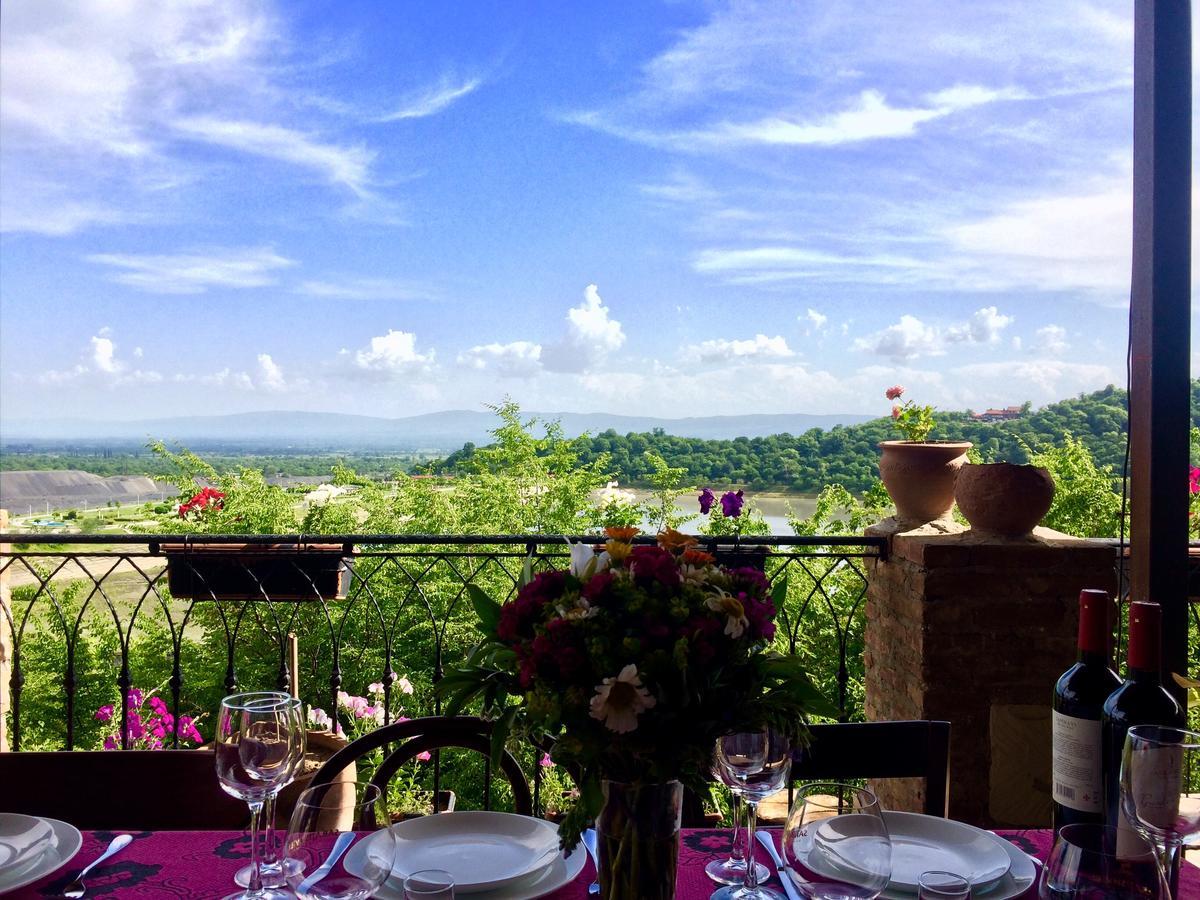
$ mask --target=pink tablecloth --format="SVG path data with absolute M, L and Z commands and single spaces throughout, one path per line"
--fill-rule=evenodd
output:
M 185 898 L 189 900 L 214 900 L 234 890 L 233 875 L 248 857 L 248 845 L 245 834 L 222 832 L 136 832 L 133 843 L 117 857 L 92 872 L 88 880 L 88 898 Z M 678 900 L 706 900 L 715 888 L 702 871 L 707 860 L 727 854 L 729 847 L 728 831 L 686 830 L 683 835 L 677 891 Z M 57 897 L 83 866 L 100 854 L 115 832 L 86 832 L 81 852 L 68 866 L 40 882 L 9 896 L 21 898 Z M 1044 858 L 1050 846 L 1050 831 L 1001 832 L 1004 836 L 1025 851 Z M 589 861 L 577 881 L 551 894 L 547 900 L 584 900 L 595 872 Z M 1179 896 L 1200 900 L 1200 869 L 1185 863 Z M 756 848 L 762 862 L 769 863 L 760 848 Z

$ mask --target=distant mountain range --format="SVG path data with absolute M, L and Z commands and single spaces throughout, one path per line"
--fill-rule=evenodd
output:
M 151 438 L 181 444 L 197 450 L 218 448 L 329 451 L 429 450 L 450 451 L 468 442 L 487 443 L 498 420 L 494 414 L 484 411 L 453 410 L 401 418 L 385 418 L 346 414 L 279 411 L 121 421 L 72 419 L 14 420 L 0 423 L 0 444 L 46 443 L 57 444 L 143 444 Z M 826 429 L 868 421 L 871 416 L 855 415 L 766 414 L 672 419 L 599 413 L 527 413 L 542 420 L 559 420 L 568 437 L 613 429 L 621 434 L 662 431 L 680 437 L 727 439 L 787 433 L 800 434 L 812 428 Z

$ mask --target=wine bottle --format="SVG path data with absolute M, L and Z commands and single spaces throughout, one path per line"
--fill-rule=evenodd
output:
M 1120 766 L 1125 738 L 1129 728 L 1138 725 L 1155 725 L 1183 727 L 1184 715 L 1179 703 L 1163 686 L 1161 662 L 1161 607 L 1155 603 L 1138 601 L 1130 604 L 1126 680 L 1106 700 L 1103 707 L 1102 734 L 1104 789 L 1106 824 L 1117 828 L 1122 825 L 1119 790 Z
M 1085 589 L 1079 594 L 1078 654 L 1076 663 L 1060 676 L 1054 688 L 1052 720 L 1052 812 L 1054 829 L 1073 823 L 1100 823 L 1104 822 L 1101 723 L 1104 702 L 1121 684 L 1121 678 L 1111 669 L 1112 602 L 1106 590 Z

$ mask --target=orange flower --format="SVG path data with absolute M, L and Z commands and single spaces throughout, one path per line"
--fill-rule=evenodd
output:
M 633 526 L 621 527 L 611 526 L 605 528 L 605 534 L 610 538 L 616 541 L 627 543 L 631 542 L 634 537 L 640 533 L 640 529 Z
M 696 537 L 684 534 L 673 528 L 668 528 L 658 533 L 657 538 L 658 545 L 664 549 L 674 553 L 685 551 L 699 543 Z
M 682 558 L 683 564 L 698 567 L 714 564 L 716 560 L 714 556 L 706 552 L 693 549 L 688 549 L 683 552 Z

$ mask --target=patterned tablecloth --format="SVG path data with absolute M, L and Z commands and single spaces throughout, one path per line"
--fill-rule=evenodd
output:
M 249 849 L 246 834 L 223 832 L 135 832 L 133 843 L 114 859 L 93 871 L 87 880 L 89 898 L 186 898 L 190 900 L 213 900 L 234 891 L 233 874 L 248 859 Z M 677 888 L 677 900 L 706 900 L 715 888 L 702 871 L 708 860 L 725 855 L 729 848 L 729 831 L 684 830 Z M 64 887 L 76 876 L 81 867 L 98 856 L 116 832 L 85 832 L 82 850 L 68 866 L 38 883 L 7 896 L 22 898 L 60 897 Z M 1025 851 L 1045 859 L 1050 845 L 1050 831 L 1021 831 L 1000 833 Z M 585 900 L 588 886 L 595 876 L 590 860 L 575 882 L 551 894 L 547 900 Z M 1180 896 L 1200 900 L 1200 869 L 1185 863 Z M 761 862 L 770 863 L 758 846 Z

